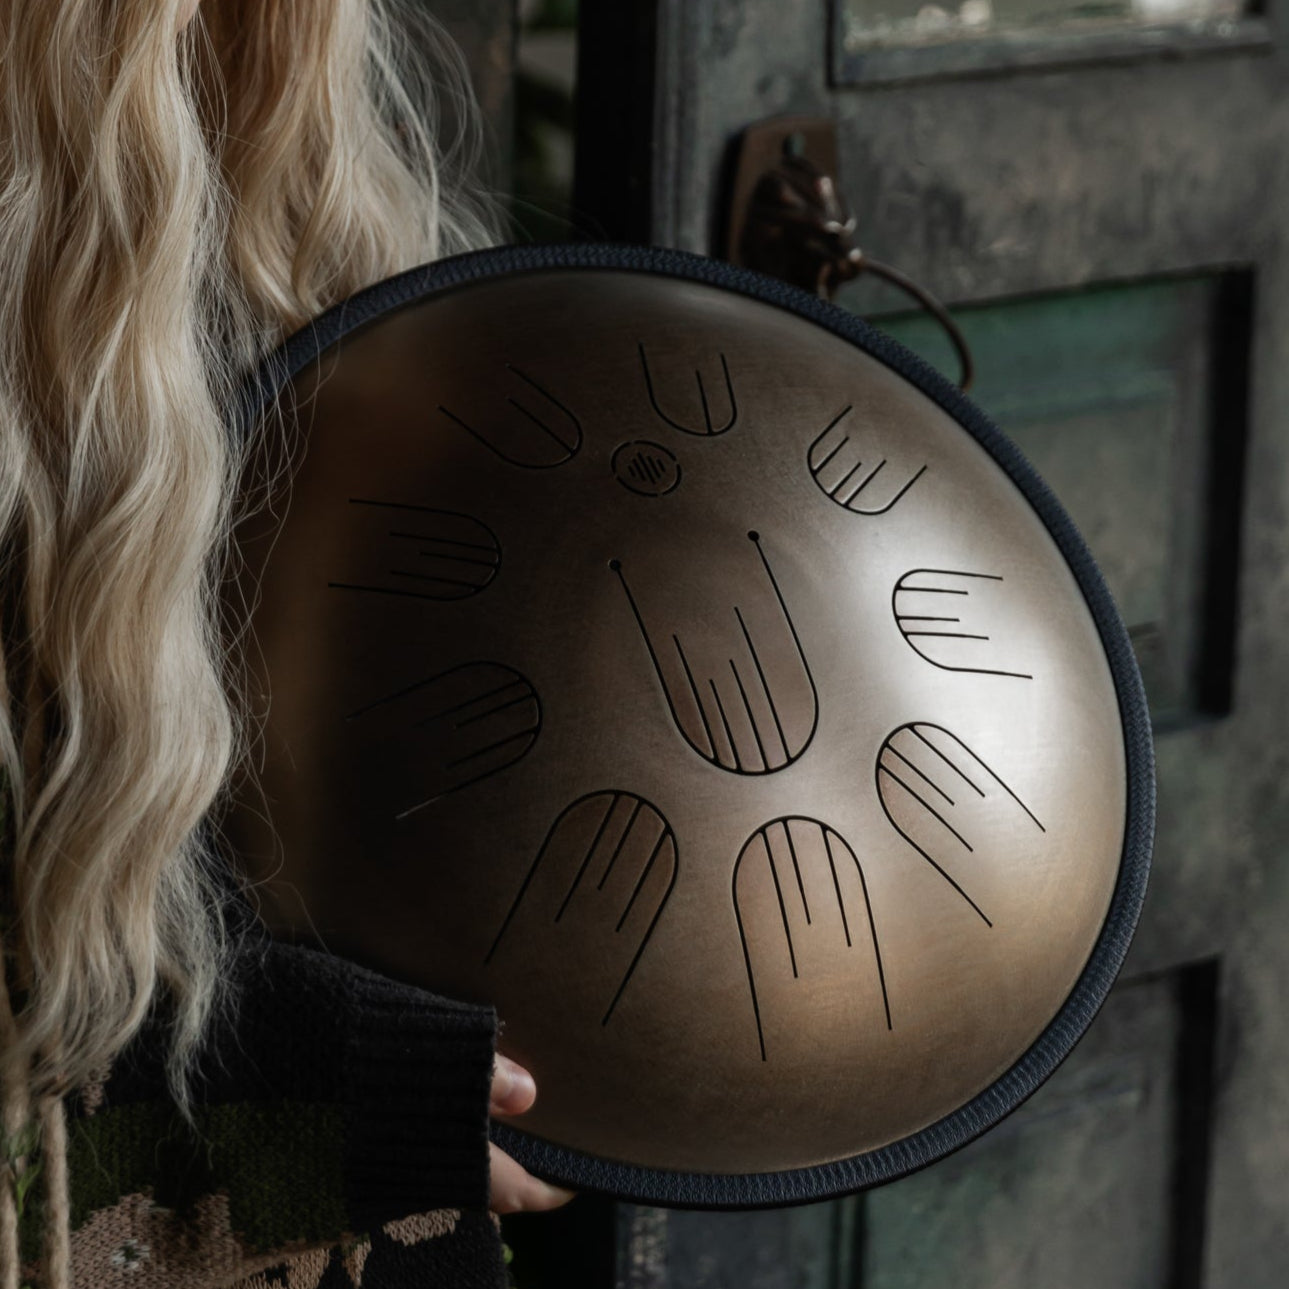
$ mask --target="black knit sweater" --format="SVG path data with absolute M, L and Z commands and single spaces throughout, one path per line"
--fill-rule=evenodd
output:
M 303 1289 L 497 1289 L 507 1283 L 496 1225 L 488 1213 L 487 1112 L 496 1020 L 492 1010 L 446 1001 L 316 950 L 275 943 L 260 935 L 236 959 L 240 1004 L 234 1020 L 213 1027 L 196 1086 L 196 1133 L 186 1126 L 167 1095 L 162 1065 L 166 1034 L 160 1021 L 146 1026 L 103 1081 L 67 1099 L 74 1284 L 139 1289 L 259 1289 L 278 1284 Z M 23 1252 L 34 1280 L 42 1218 L 38 1187 L 31 1187 L 21 1221 Z

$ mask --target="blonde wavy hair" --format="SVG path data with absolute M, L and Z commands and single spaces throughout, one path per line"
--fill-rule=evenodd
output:
M 0 996 L 0 1074 L 7 1142 L 44 1106 L 46 1164 L 56 1173 L 62 1096 L 108 1065 L 163 999 L 171 1017 L 167 1075 L 177 1105 L 190 1114 L 192 1070 L 209 1022 L 222 1007 L 231 943 L 220 887 L 201 825 L 218 799 L 243 738 L 216 607 L 242 466 L 224 422 L 236 386 L 260 356 L 303 321 L 363 286 L 414 264 L 496 240 L 485 202 L 465 196 L 474 143 L 467 81 L 458 57 L 415 0 L 208 0 L 187 27 L 188 0 L 0 0 L 0 608 L 0 766 L 7 781 L 8 815 L 0 858 L 0 907 L 7 986 Z M 444 141 L 435 115 L 446 94 L 457 129 Z M 48 1274 L 66 1279 L 66 1229 Z

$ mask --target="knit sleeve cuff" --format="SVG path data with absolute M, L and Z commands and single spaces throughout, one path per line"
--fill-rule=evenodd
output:
M 497 1021 L 493 1009 L 448 1001 L 375 975 L 362 975 L 353 981 L 346 1047 L 346 1116 L 348 1124 L 345 1165 L 347 1207 L 357 1229 L 366 1229 L 388 1220 L 440 1208 L 487 1208 L 489 1196 L 488 1110 Z

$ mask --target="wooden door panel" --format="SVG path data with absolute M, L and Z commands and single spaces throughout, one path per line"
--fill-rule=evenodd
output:
M 658 76 L 689 88 L 657 104 L 654 231 L 659 241 L 703 252 L 720 249 L 721 167 L 732 138 L 751 121 L 790 111 L 833 115 L 839 123 L 842 183 L 858 218 L 860 243 L 951 301 L 978 299 L 1246 261 L 1276 213 L 1265 201 L 1265 164 L 1274 164 L 1288 109 L 1278 91 L 1279 64 L 1261 53 L 1052 71 L 879 87 L 830 87 L 827 76 L 828 20 L 824 0 L 801 6 L 659 0 L 662 39 Z M 1232 142 L 1254 163 L 1231 167 Z
M 1194 1150 L 1203 1148 L 1203 1138 L 1177 1132 L 1184 1112 L 1196 1118 L 1202 1135 L 1206 1105 L 1193 1105 L 1195 1090 L 1179 1078 L 1179 1056 L 1192 981 L 1171 974 L 1117 990 L 1073 1055 L 1026 1105 L 987 1135 L 937 1166 L 864 1197 L 863 1285 L 868 1289 L 918 1289 L 951 1284 L 957 1289 L 1084 1289 L 1089 1285 L 1168 1289 L 1177 1283 L 1187 1226 L 1196 1220 L 1193 1195 L 1183 1184 Z
M 1271 159 L 1285 114 L 1275 109 L 1274 65 L 1262 56 L 1177 63 L 1024 74 L 996 81 L 952 82 L 873 93 L 838 92 L 844 182 L 858 217 L 862 244 L 951 300 L 963 301 L 1240 263 L 1252 258 L 1266 221 L 1260 164 L 1231 168 L 1231 140 L 1257 159 Z
M 859 1271 L 861 1202 L 854 1198 L 770 1213 L 698 1213 L 623 1205 L 618 1219 L 623 1240 L 618 1289 L 724 1289 L 841 1289 L 852 1284 Z
M 1070 0 L 969 0 L 930 12 L 915 0 L 840 0 L 835 6 L 832 64 L 835 83 L 867 86 L 964 74 L 993 74 L 1025 68 L 1069 67 L 1098 62 L 1139 61 L 1165 44 L 1176 56 L 1263 49 L 1271 42 L 1268 25 L 1258 6 L 1247 6 L 1239 0 L 1196 0 L 1159 4 L 1106 0 L 1094 6 Z

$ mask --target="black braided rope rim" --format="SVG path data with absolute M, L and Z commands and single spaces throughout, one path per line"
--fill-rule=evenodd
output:
M 604 270 L 646 273 L 702 283 L 778 307 L 849 341 L 908 380 L 975 438 L 1030 502 L 1065 558 L 1088 604 L 1109 662 L 1122 721 L 1128 779 L 1123 853 L 1110 907 L 1092 953 L 1070 995 L 1041 1035 L 1011 1068 L 970 1101 L 932 1125 L 881 1148 L 835 1162 L 772 1173 L 703 1174 L 645 1168 L 599 1158 L 547 1142 L 506 1125 L 493 1125 L 492 1139 L 533 1173 L 576 1189 L 591 1190 L 639 1203 L 700 1208 L 756 1208 L 819 1201 L 894 1180 L 936 1161 L 987 1131 L 1031 1095 L 1067 1056 L 1101 1007 L 1124 961 L 1144 900 L 1154 830 L 1155 782 L 1149 713 L 1129 637 L 1091 554 L 1061 504 L 1005 435 L 945 378 L 897 342 L 843 310 L 769 277 L 683 252 L 607 244 L 505 247 L 454 257 L 389 278 L 338 305 L 291 337 L 246 386 L 237 424 L 247 434 L 291 379 L 344 337 L 388 313 L 450 289 L 505 276 L 552 270 Z

